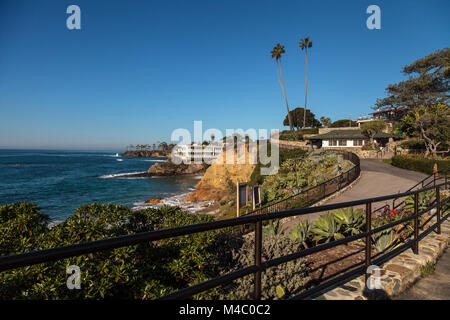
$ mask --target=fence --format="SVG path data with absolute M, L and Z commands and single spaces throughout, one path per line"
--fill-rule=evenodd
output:
M 403 193 L 328 205 L 252 215 L 230 219 L 141 233 L 114 238 L 101 240 L 5 257 L 0 257 L 0 271 L 12 269 L 101 251 L 187 235 L 249 224 L 253 224 L 255 231 L 255 243 L 254 248 L 255 264 L 214 278 L 169 294 L 160 299 L 177 299 L 188 298 L 215 287 L 229 283 L 239 278 L 254 274 L 254 299 L 260 299 L 262 290 L 261 275 L 266 269 L 344 244 L 363 239 L 365 243 L 365 262 L 355 264 L 330 280 L 321 283 L 290 298 L 293 299 L 301 299 L 316 296 L 325 290 L 343 283 L 356 276 L 365 274 L 368 266 L 374 264 L 378 265 L 411 247 L 414 253 L 418 254 L 420 240 L 433 231 L 440 233 L 440 226 L 450 215 L 444 211 L 448 209 L 448 199 L 442 200 L 440 196 L 440 188 L 447 188 L 446 182 L 437 185 Z M 262 226 L 265 221 L 309 214 L 342 208 L 352 207 L 365 204 L 365 231 L 358 234 L 305 249 L 267 261 L 262 261 L 263 230 Z M 414 209 L 412 215 L 382 226 L 372 229 L 372 203 L 384 201 L 407 196 L 414 196 Z M 388 252 L 379 252 L 375 255 L 372 254 L 372 235 L 410 221 L 414 224 L 412 238 L 403 244 Z M 435 199 L 430 203 L 429 207 L 419 212 L 419 194 L 431 190 L 436 190 Z M 419 226 L 419 218 L 427 212 L 431 213 L 429 219 Z M 437 219 L 434 224 L 425 229 L 426 225 L 432 219 Z M 445 210 L 441 212 L 443 206 Z
M 329 196 L 345 187 L 355 180 L 360 174 L 360 159 L 356 154 L 343 150 L 327 150 L 323 152 L 337 153 L 343 155 L 343 159 L 352 162 L 354 166 L 348 170 L 335 177 L 317 185 L 306 189 L 299 193 L 266 205 L 250 212 L 247 214 L 258 214 L 270 212 L 277 212 L 283 210 L 298 208 L 298 200 L 303 200 L 302 206 L 308 206 L 321 200 Z

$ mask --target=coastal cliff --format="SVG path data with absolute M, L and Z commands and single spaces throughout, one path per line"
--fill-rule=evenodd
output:
M 196 191 L 187 195 L 185 199 L 186 202 L 192 202 L 213 200 L 220 201 L 229 198 L 232 194 L 237 181 L 241 182 L 248 181 L 256 166 L 255 164 L 249 164 L 248 157 L 248 152 L 245 160 L 246 160 L 244 164 L 238 164 L 238 160 L 235 152 L 234 156 L 234 160 L 233 164 L 226 164 L 226 153 L 223 153 L 221 164 L 216 159 L 206 171 L 202 178 L 196 186 Z M 242 160 L 243 155 L 239 160 Z

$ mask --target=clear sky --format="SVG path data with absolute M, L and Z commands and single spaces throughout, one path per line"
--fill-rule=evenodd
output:
M 332 1 L 194 0 L 136 1 L 64 0 L 44 1 L 0 0 L 0 147 L 33 148 L 122 149 L 129 144 L 151 144 L 156 141 L 169 140 L 172 131 L 177 128 L 193 129 L 193 120 L 203 120 L 203 128 L 247 128 L 286 129 L 282 124 L 286 109 L 276 74 L 276 65 L 270 55 L 272 48 L 279 42 L 287 48 L 282 63 L 287 96 L 291 108 L 303 106 L 305 90 L 305 56 L 297 45 L 302 37 L 309 36 L 314 45 L 309 54 L 308 106 L 317 117 L 328 116 L 335 120 L 369 113 L 377 98 L 383 97 L 387 85 L 405 78 L 400 72 L 401 67 L 450 44 L 450 4 L 449 0 L 407 1 Z M 366 26 L 366 7 L 376 3 L 381 9 L 381 30 L 369 30 Z M 67 30 L 67 6 L 75 4 L 81 8 L 81 30 Z

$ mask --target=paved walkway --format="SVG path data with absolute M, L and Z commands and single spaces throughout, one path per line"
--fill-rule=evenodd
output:
M 406 191 L 420 181 L 428 176 L 427 174 L 398 168 L 385 163 L 378 159 L 361 159 L 361 177 L 351 188 L 335 198 L 331 199 L 322 204 L 330 204 L 374 197 L 387 195 Z M 311 214 L 302 216 L 302 218 L 312 221 L 318 218 L 323 212 Z M 288 222 L 287 227 L 289 229 L 298 221 L 298 217 Z M 372 206 L 373 210 L 382 206 L 386 203 L 379 203 Z
M 436 268 L 433 274 L 425 278 L 420 279 L 409 289 L 402 294 L 392 299 L 397 300 L 450 300 L 450 252 L 448 249 L 441 257 L 436 264 Z
M 339 196 L 325 203 L 328 204 L 349 201 L 387 195 L 402 192 L 404 192 L 421 180 L 427 177 L 429 175 L 422 173 L 398 168 L 383 162 L 377 159 L 361 159 L 361 178 L 352 188 Z

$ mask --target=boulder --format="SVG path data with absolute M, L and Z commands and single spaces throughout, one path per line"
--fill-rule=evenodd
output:
M 150 198 L 149 200 L 145 201 L 145 203 L 150 204 L 157 204 L 161 202 L 162 198 L 156 197 L 158 198 Z

